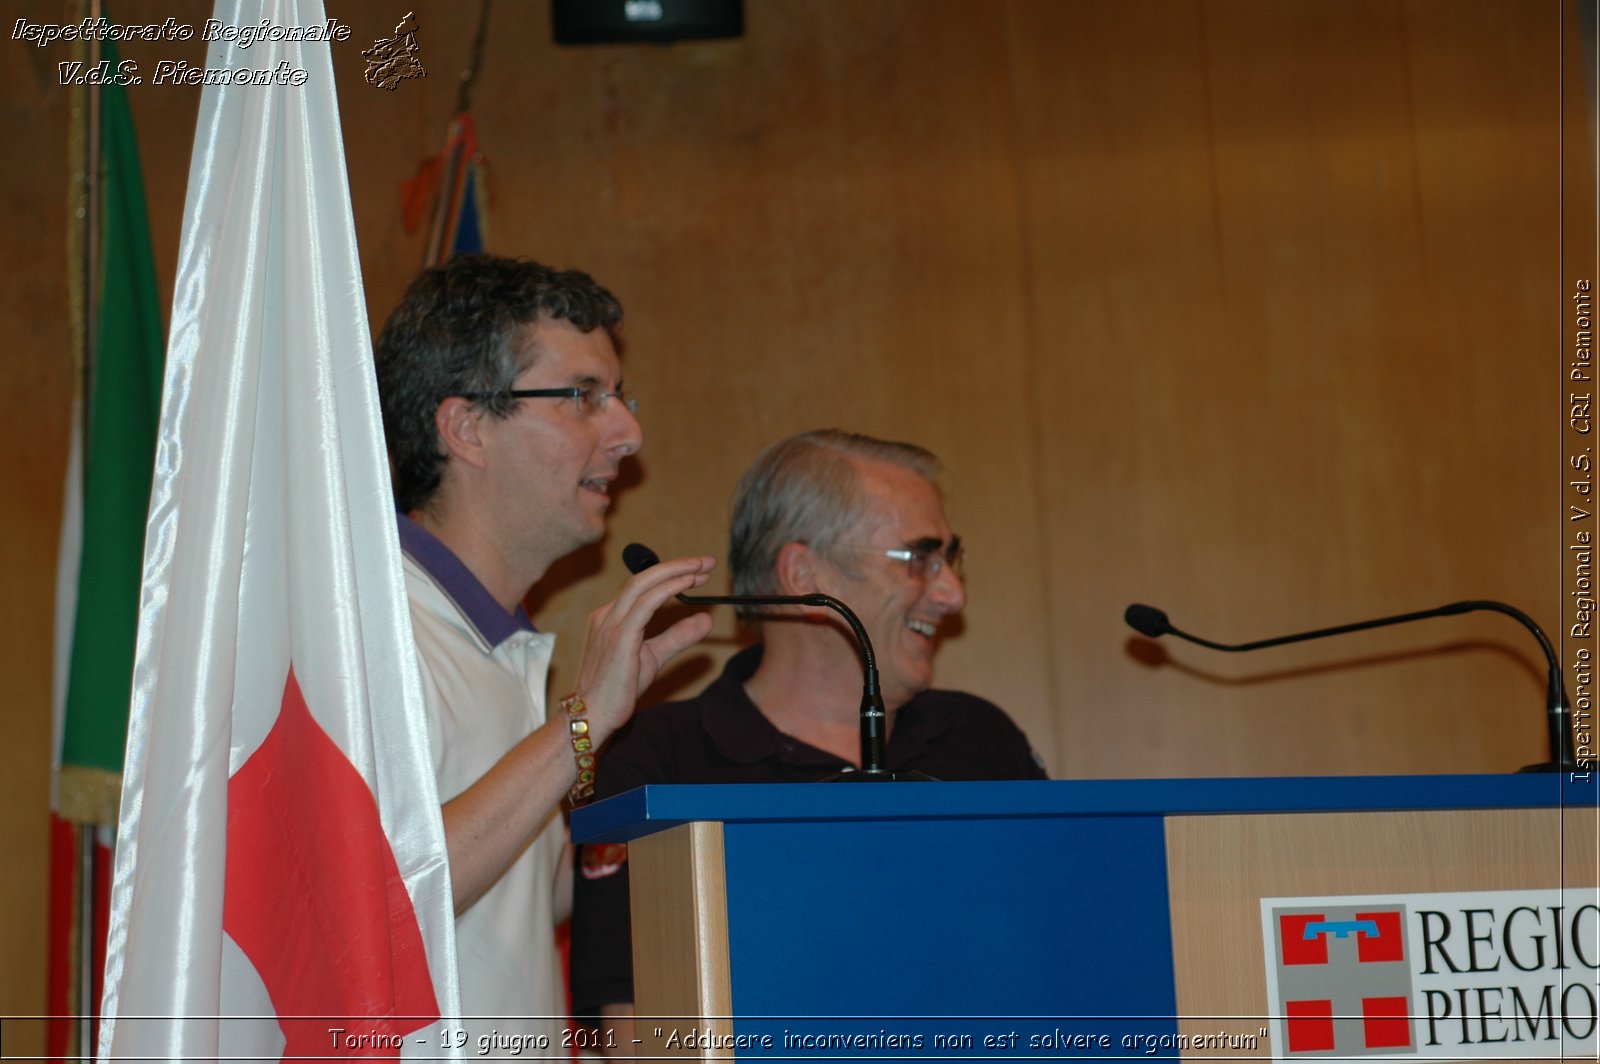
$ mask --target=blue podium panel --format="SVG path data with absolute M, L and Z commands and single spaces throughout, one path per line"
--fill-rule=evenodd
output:
M 730 975 L 736 1033 L 773 1035 L 773 1053 L 816 1048 L 818 1038 L 860 1038 L 856 1045 L 835 1043 L 838 1052 L 973 1050 L 982 1055 L 1034 1052 L 1062 1033 L 1101 1034 L 1176 1034 L 1176 1007 L 1162 825 L 1157 817 L 1089 818 L 1064 819 L 856 821 L 725 825 Z

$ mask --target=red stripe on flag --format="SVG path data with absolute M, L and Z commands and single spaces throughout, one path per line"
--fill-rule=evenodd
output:
M 49 917 L 49 952 L 46 1007 L 50 1019 L 46 1026 L 46 1054 L 52 1058 L 64 1058 L 73 1052 L 73 1033 L 78 969 L 77 898 L 78 832 L 82 829 L 56 815 L 51 814 L 51 893 Z
M 339 1050 L 338 1056 L 395 1057 L 394 1039 L 433 1022 L 439 1014 L 419 925 L 367 782 L 313 718 L 291 668 L 279 716 L 266 740 L 230 780 L 223 928 L 251 961 L 271 998 L 286 1040 L 284 1057 L 330 1056 L 330 1029 L 342 1027 L 365 1043 Z M 371 903 L 375 894 L 387 900 L 382 907 Z
M 98 1016 L 89 1030 L 89 1048 L 78 1046 L 79 1016 L 97 1013 L 103 989 L 113 859 L 111 850 L 97 842 L 93 846 L 93 872 L 90 928 L 82 927 L 81 913 L 83 885 L 80 852 L 85 833 L 95 833 L 94 825 L 80 825 L 51 814 L 51 894 L 48 930 L 49 946 L 46 1010 L 46 1052 L 51 1058 L 89 1055 L 98 1038 Z M 84 936 L 90 936 L 90 1000 L 87 1007 L 79 1000 Z

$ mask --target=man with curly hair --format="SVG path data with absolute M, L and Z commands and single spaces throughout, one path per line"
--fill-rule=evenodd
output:
M 377 377 L 400 526 L 407 587 L 425 693 L 430 744 L 441 800 L 455 912 L 463 1014 L 506 1045 L 559 1047 L 564 1010 L 552 931 L 571 905 L 571 862 L 561 812 L 563 798 L 584 799 L 593 787 L 593 751 L 632 713 L 636 698 L 668 659 L 707 634 L 712 620 L 703 614 L 687 617 L 647 640 L 646 622 L 672 596 L 705 583 L 714 562 L 706 557 L 670 560 L 628 580 L 615 599 L 592 613 L 574 689 L 547 712 L 545 684 L 554 636 L 535 630 L 521 602 L 555 561 L 602 537 L 620 464 L 642 446 L 642 430 L 623 385 L 616 341 L 623 311 L 613 295 L 580 271 L 556 271 L 527 260 L 465 255 L 421 273 L 387 321 L 376 343 Z

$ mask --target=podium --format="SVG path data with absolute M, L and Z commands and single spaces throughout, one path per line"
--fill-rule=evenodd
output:
M 640 788 L 573 813 L 574 840 L 630 843 L 637 1023 L 641 1053 L 703 1057 L 1226 1058 L 1308 1055 L 1288 1050 L 1282 1011 L 1269 1007 L 1271 900 L 1365 898 L 1368 909 L 1391 897 L 1416 909 L 1442 893 L 1467 899 L 1448 943 L 1433 921 L 1424 984 L 1470 951 L 1486 972 L 1488 916 L 1474 915 L 1503 899 L 1514 912 L 1502 939 L 1518 963 L 1531 959 L 1533 918 L 1558 925 L 1567 952 L 1547 959 L 1556 979 L 1593 986 L 1600 953 L 1596 863 L 1597 789 L 1593 780 L 1555 775 L 777 785 L 665 785 Z M 1340 1031 L 1405 1033 L 1426 1059 L 1478 1059 L 1477 1043 L 1446 990 L 1427 1007 L 1450 1018 L 1390 1017 L 1386 1028 L 1339 1016 Z M 1532 1043 L 1548 1030 L 1561 1046 L 1584 1045 L 1550 1013 L 1518 1028 L 1523 1056 L 1566 1051 Z M 1376 938 L 1326 922 L 1334 953 Z M 1499 1022 L 1491 1011 L 1481 1027 L 1489 1051 Z

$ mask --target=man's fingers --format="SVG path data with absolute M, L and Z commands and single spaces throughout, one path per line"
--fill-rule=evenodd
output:
M 703 620 L 687 619 L 688 626 L 675 634 L 661 633 L 667 640 L 658 646 L 646 644 L 644 632 L 654 614 L 674 596 L 707 582 L 716 561 L 709 557 L 690 557 L 654 566 L 630 579 L 616 599 L 591 613 L 583 658 L 579 668 L 580 688 L 599 695 L 603 688 L 617 687 L 618 695 L 631 703 L 638 690 L 622 690 L 647 685 L 649 677 L 641 679 L 640 671 L 652 669 L 705 635 L 711 624 L 709 616 Z
M 703 639 L 712 629 L 714 623 L 711 614 L 702 612 L 679 620 L 667 629 L 646 641 L 645 646 L 653 657 L 657 669 L 679 653 Z
M 712 617 L 706 613 L 700 613 L 682 619 L 644 643 L 640 657 L 640 671 L 638 685 L 640 693 L 653 682 L 665 664 L 682 651 L 705 637 L 713 627 Z
M 642 626 L 663 605 L 671 598 L 708 582 L 716 561 L 709 557 L 690 557 L 660 564 L 632 577 L 625 585 L 612 605 L 612 613 L 621 624 L 632 617 Z M 636 615 L 642 610 L 642 617 Z

